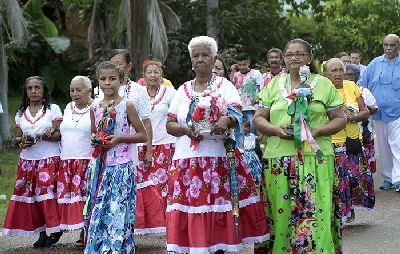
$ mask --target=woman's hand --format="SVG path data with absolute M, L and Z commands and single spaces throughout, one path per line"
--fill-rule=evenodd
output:
M 182 126 L 183 129 L 184 127 L 183 133 L 184 131 L 184 135 L 188 136 L 190 139 L 195 140 L 201 141 L 203 138 L 202 136 L 195 133 L 194 130 L 193 130 L 186 126 Z
M 145 160 L 144 163 L 146 168 L 151 168 L 153 163 L 153 153 L 151 149 L 147 149 L 145 156 Z
M 29 139 L 27 134 L 23 134 L 21 138 L 21 140 L 19 144 L 19 148 L 23 149 L 33 146 L 35 144 L 35 140 L 31 140 L 32 138 L 33 137 L 30 137 Z
M 214 124 L 211 130 L 211 136 L 212 134 L 219 135 L 224 134 L 228 128 L 231 121 L 229 117 L 227 116 L 221 116 L 219 120 Z
M 43 135 L 45 135 L 47 137 L 51 137 L 56 131 L 57 130 L 53 127 L 47 127 L 44 132 Z
M 288 140 L 292 140 L 295 138 L 291 135 L 289 135 L 285 133 L 284 129 L 287 128 L 287 125 L 282 125 L 278 126 L 274 126 L 275 137 L 276 136 L 277 136 L 281 138 L 282 139 Z

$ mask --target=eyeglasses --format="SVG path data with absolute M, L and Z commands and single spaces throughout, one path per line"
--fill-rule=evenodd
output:
M 301 53 L 298 52 L 294 53 L 285 53 L 284 56 L 286 58 L 293 58 L 291 57 L 295 56 L 295 58 L 299 58 L 303 57 L 307 55 L 309 55 L 309 53 Z

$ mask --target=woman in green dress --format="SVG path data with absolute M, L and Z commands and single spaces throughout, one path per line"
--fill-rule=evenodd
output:
M 255 253 L 293 253 L 297 254 L 324 253 L 342 253 L 340 228 L 341 218 L 339 198 L 337 194 L 338 176 L 334 168 L 334 155 L 330 137 L 345 127 L 346 121 L 342 108 L 343 100 L 340 96 L 331 82 L 326 78 L 317 74 L 313 61 L 310 44 L 302 39 L 295 39 L 287 43 L 284 52 L 284 60 L 289 73 L 273 79 L 269 85 L 259 93 L 260 106 L 255 115 L 254 124 L 257 130 L 262 134 L 268 136 L 266 149 L 263 156 L 265 160 L 264 180 L 266 188 L 265 192 L 267 203 L 266 209 L 270 228 L 271 240 L 255 246 Z M 299 69 L 303 65 L 308 65 L 311 73 L 308 79 L 300 86 L 312 93 L 301 99 L 293 99 L 293 91 L 300 97 L 299 88 L 300 80 Z M 288 109 L 292 109 L 296 105 L 294 117 L 294 134 L 289 134 L 287 126 L 291 125 L 291 117 L 288 113 Z

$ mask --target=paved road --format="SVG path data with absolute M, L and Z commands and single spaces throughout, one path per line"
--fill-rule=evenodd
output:
M 346 254 L 400 254 L 400 194 L 392 190 L 385 191 L 381 190 L 377 190 L 376 195 L 377 203 L 374 211 L 370 211 L 356 210 L 356 219 L 353 223 L 344 225 L 344 249 Z M 78 254 L 82 253 L 82 248 L 74 243 L 78 236 L 78 232 L 73 232 L 64 235 L 59 244 L 45 249 L 36 250 L 31 247 L 36 238 L 30 237 L 5 237 L 0 235 L 0 253 L 15 254 L 34 254 L 38 253 L 42 254 L 46 253 L 65 254 Z M 136 238 L 137 245 L 137 254 L 155 254 L 166 253 L 165 248 L 165 237 L 144 236 L 140 236 Z M 245 254 L 252 253 L 252 246 L 247 246 L 240 254 Z M 381 182 L 380 177 L 376 175 L 376 186 Z

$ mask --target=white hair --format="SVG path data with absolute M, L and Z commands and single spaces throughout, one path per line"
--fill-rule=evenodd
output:
M 86 89 L 90 90 L 92 89 L 92 85 L 91 81 L 88 77 L 79 75 L 77 76 L 75 76 L 71 81 L 71 82 L 76 81 L 82 81 L 83 84 L 85 88 L 88 88 Z
M 195 46 L 203 46 L 207 47 L 210 51 L 212 56 L 215 57 L 217 56 L 218 48 L 217 43 L 214 38 L 207 36 L 200 36 L 192 38 L 188 45 L 188 49 L 191 57 L 192 57 L 192 51 Z
M 344 72 L 345 70 L 346 72 L 346 66 L 340 58 L 333 58 L 329 59 L 329 60 L 325 62 L 325 70 L 327 69 L 329 68 L 327 68 L 330 63 L 334 61 L 340 62 L 342 64 Z

